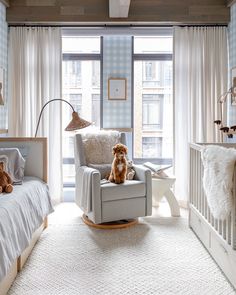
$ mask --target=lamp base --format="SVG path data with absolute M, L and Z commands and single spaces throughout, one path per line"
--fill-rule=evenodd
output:
M 134 225 L 138 223 L 138 218 L 136 219 L 128 219 L 116 221 L 104 223 L 98 224 L 93 223 L 85 214 L 83 214 L 82 219 L 85 224 L 92 227 L 99 229 L 120 229 L 129 227 Z

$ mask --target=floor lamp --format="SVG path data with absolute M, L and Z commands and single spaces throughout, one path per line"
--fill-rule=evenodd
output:
M 62 101 L 68 104 L 72 109 L 72 118 L 70 122 L 66 128 L 65 127 L 65 131 L 72 131 L 80 129 L 87 127 L 91 125 L 91 123 L 81 118 L 80 117 L 76 111 L 75 111 L 73 106 L 67 101 L 63 99 L 53 99 L 44 104 L 42 108 L 39 116 L 35 133 L 35 137 L 37 137 L 37 134 L 42 114 L 46 106 L 50 103 L 54 101 Z

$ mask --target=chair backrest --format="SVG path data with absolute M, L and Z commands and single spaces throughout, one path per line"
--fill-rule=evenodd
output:
M 75 161 L 77 166 L 87 166 L 90 164 L 111 164 L 113 160 L 112 149 L 114 145 L 120 142 L 126 145 L 126 140 L 125 133 L 121 133 L 117 131 L 105 131 L 100 131 L 84 133 L 85 132 L 76 134 L 75 139 Z

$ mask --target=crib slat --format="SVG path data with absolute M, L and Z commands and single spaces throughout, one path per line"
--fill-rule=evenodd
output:
M 190 189 L 189 187 L 190 191 L 190 204 L 193 204 L 193 170 L 194 166 L 193 165 L 193 150 L 190 146 Z
M 194 154 L 194 175 L 196 180 L 197 178 L 197 161 L 196 163 L 197 155 L 197 151 L 195 151 Z M 194 184 L 194 204 L 197 209 L 197 181 L 195 181 Z
M 234 177 L 233 194 L 233 208 L 231 214 L 231 242 L 232 248 L 236 250 L 236 174 L 234 171 Z
M 223 223 L 223 235 L 222 235 L 225 240 L 226 238 L 226 220 L 224 220 Z
M 201 150 L 198 145 L 191 145 L 190 152 L 190 204 L 194 205 L 194 206 L 199 212 L 203 216 L 204 216 L 209 223 L 222 237 L 225 241 L 235 249 L 236 249 L 236 175 L 234 175 L 234 191 L 233 193 L 234 205 L 232 209 L 231 215 L 224 221 L 219 220 L 213 217 L 209 208 L 203 187 L 202 181 L 204 170 L 201 159 Z M 224 146 L 231 147 L 231 146 L 224 144 L 221 145 Z
M 231 245 L 231 213 L 230 215 L 227 219 L 226 224 L 226 239 L 228 244 Z
M 222 234 L 222 230 L 223 232 L 222 227 L 222 221 L 220 219 L 219 224 L 219 231 L 218 231 L 221 236 Z
M 202 182 L 199 182 L 200 189 L 201 195 L 201 212 L 204 217 L 204 193 L 203 189 Z M 201 158 L 199 159 L 200 167 L 200 179 L 202 179 L 203 175 L 203 168 Z

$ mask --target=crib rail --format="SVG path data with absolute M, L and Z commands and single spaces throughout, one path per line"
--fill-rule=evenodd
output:
M 202 180 L 203 176 L 203 165 L 201 159 L 201 144 L 190 144 L 190 201 L 190 205 L 194 207 L 214 229 L 227 243 L 229 245 L 234 249 L 236 249 L 236 214 L 235 216 L 236 208 L 236 168 L 234 174 L 233 199 L 233 207 L 229 217 L 223 221 L 216 219 L 211 214 L 203 188 Z M 227 148 L 231 147 L 236 148 L 236 144 L 228 144 L 216 144 Z

